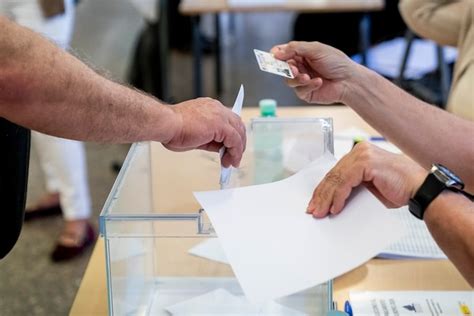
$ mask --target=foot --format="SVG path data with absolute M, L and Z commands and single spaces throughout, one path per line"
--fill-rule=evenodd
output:
M 25 221 L 33 219 L 47 216 L 58 215 L 62 213 L 61 207 L 60 206 L 60 202 L 59 193 L 48 193 L 41 198 L 36 204 L 30 207 L 26 208 L 25 213 Z
M 56 262 L 68 260 L 73 258 L 83 253 L 85 249 L 92 244 L 96 236 L 95 232 L 88 220 L 77 220 L 75 221 L 66 221 L 58 240 L 56 246 L 51 255 L 52 260 Z

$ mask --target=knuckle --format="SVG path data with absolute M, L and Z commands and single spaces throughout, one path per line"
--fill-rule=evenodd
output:
M 345 183 L 345 180 L 340 170 L 332 170 L 326 175 L 325 179 L 326 177 L 325 181 L 330 184 L 337 187 Z

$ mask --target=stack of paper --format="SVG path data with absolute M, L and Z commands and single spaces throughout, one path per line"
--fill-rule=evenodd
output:
M 350 301 L 354 315 L 376 315 L 397 316 L 414 315 L 421 316 L 444 315 L 455 316 L 457 315 L 462 316 L 471 315 L 474 311 L 474 293 L 470 291 L 425 291 L 371 292 L 350 292 Z

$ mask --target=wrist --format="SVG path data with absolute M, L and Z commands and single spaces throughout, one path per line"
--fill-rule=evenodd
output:
M 348 77 L 343 83 L 344 88 L 342 93 L 340 102 L 346 105 L 350 106 L 355 103 L 358 103 L 357 99 L 363 99 L 366 92 L 369 88 L 365 84 L 373 82 L 373 72 L 367 68 L 360 65 L 352 61 L 350 68 Z
M 182 125 L 182 118 L 181 114 L 177 111 L 173 105 L 158 104 L 156 114 L 151 122 L 153 131 L 151 135 L 153 135 L 152 140 L 165 144 L 170 142 L 180 133 Z

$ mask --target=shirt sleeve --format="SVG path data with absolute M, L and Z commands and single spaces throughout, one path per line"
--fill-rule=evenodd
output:
M 462 19 L 468 4 L 467 2 L 473 0 L 400 0 L 399 5 L 400 12 L 407 25 L 417 34 L 422 37 L 433 40 L 442 45 L 457 46 L 461 27 Z

